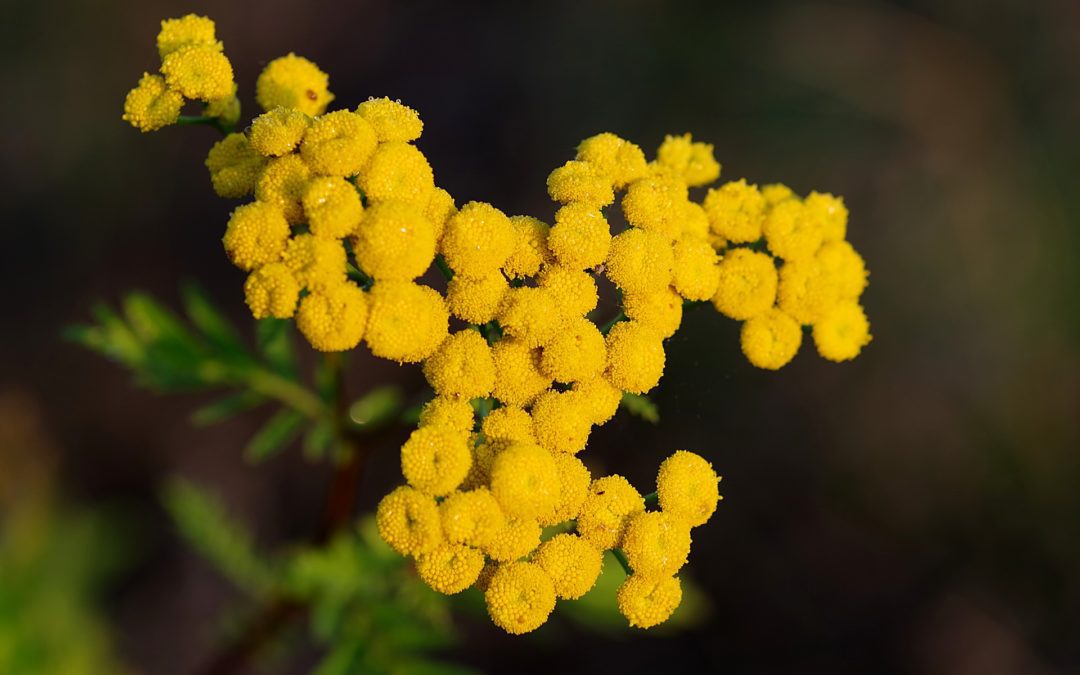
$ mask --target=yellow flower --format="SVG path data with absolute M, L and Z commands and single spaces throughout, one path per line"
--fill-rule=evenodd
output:
M 560 312 L 553 295 L 545 289 L 532 287 L 511 288 L 507 294 L 497 318 L 505 333 L 526 343 L 531 347 L 542 346 L 552 339 L 560 327 Z
M 239 198 L 252 193 L 266 163 L 265 159 L 252 148 L 246 136 L 241 133 L 232 133 L 213 145 L 206 158 L 205 164 L 210 173 L 213 189 L 219 196 L 227 198 Z
M 551 453 L 539 446 L 525 443 L 517 443 L 510 446 L 495 456 L 491 469 L 491 491 L 508 516 L 529 519 L 550 515 L 558 503 L 560 487 L 558 470 Z
M 545 525 L 554 525 L 574 519 L 579 515 L 582 506 L 589 492 L 591 481 L 591 474 L 582 461 L 577 457 L 568 453 L 559 453 L 553 456 L 557 467 L 560 483 L 560 496 L 559 501 L 553 514 L 541 523 Z
M 468 401 L 444 396 L 437 396 L 425 404 L 421 410 L 418 423 L 422 426 L 441 426 L 467 434 L 474 428 L 474 410 Z
M 472 278 L 456 274 L 447 284 L 447 303 L 451 313 L 455 316 L 469 323 L 482 325 L 493 320 L 498 312 L 510 287 L 507 281 L 500 272 L 496 272 L 486 277 Z
M 318 237 L 330 239 L 341 239 L 353 232 L 363 216 L 363 207 L 358 193 L 352 184 L 340 177 L 318 177 L 310 181 L 301 200 L 311 233 Z
M 295 109 L 279 107 L 264 113 L 254 119 L 251 124 L 248 133 L 251 147 L 263 156 L 276 157 L 290 153 L 297 148 L 312 121 L 307 115 Z
M 747 243 L 757 241 L 761 236 L 766 210 L 766 201 L 756 185 L 748 184 L 743 178 L 709 190 L 703 203 L 713 233 L 735 243 Z
M 186 98 L 209 102 L 231 95 L 234 87 L 232 66 L 227 58 L 216 46 L 188 45 L 171 52 L 162 59 L 161 73 L 167 85 L 178 92 Z
M 707 522 L 714 512 L 720 499 L 718 484 L 720 480 L 709 462 L 697 454 L 683 450 L 679 450 L 662 462 L 657 475 L 657 491 L 659 504 L 662 510 L 684 520 L 692 527 L 699 526 Z
M 180 93 L 168 87 L 161 76 L 144 73 L 138 85 L 127 94 L 124 105 L 123 119 L 142 132 L 153 131 L 175 123 L 179 116 L 184 101 Z
M 466 436 L 454 430 L 435 426 L 422 426 L 415 429 L 401 448 L 401 460 L 402 474 L 411 486 L 425 494 L 440 496 L 449 494 L 461 484 L 469 470 L 471 458 Z
M 605 339 L 593 322 L 584 318 L 576 318 L 567 322 L 566 326 L 550 341 L 543 348 L 541 366 L 545 373 L 558 382 L 568 383 L 590 379 L 600 374 L 606 364 L 606 352 Z
M 797 197 L 788 186 L 781 184 L 770 184 L 761 187 L 761 193 L 767 205 L 771 207 L 783 201 Z
M 661 236 L 653 232 L 640 229 L 630 228 L 613 238 L 605 272 L 608 278 L 626 293 L 644 293 L 657 291 L 670 285 L 674 260 L 671 244 Z
M 846 301 L 837 305 L 827 313 L 813 326 L 813 338 L 819 354 L 830 361 L 841 362 L 855 358 L 871 340 L 868 320 L 861 306 L 854 301 Z
M 241 269 L 249 271 L 266 264 L 280 260 L 285 250 L 289 235 L 289 226 L 280 210 L 264 202 L 256 201 L 237 207 L 231 214 L 223 240 L 224 247 L 231 262 Z
M 545 623 L 555 606 L 556 596 L 553 582 L 546 572 L 536 564 L 527 562 L 516 562 L 501 566 L 492 577 L 485 595 L 488 612 L 493 622 L 508 633 L 516 635 L 530 632 Z
M 432 192 L 424 209 L 424 214 L 432 223 L 434 227 L 437 241 L 441 240 L 447 221 L 457 211 L 453 197 L 444 189 L 436 187 Z
M 790 362 L 797 352 L 802 341 L 802 331 L 798 323 L 783 311 L 773 308 L 746 321 L 741 328 L 741 345 L 743 353 L 754 366 L 765 369 L 776 370 Z
M 477 330 L 465 329 L 449 336 L 424 363 L 423 372 L 432 388 L 438 395 L 456 397 L 465 399 L 484 398 L 490 394 L 495 382 L 495 366 L 488 343 Z
M 583 503 L 577 521 L 577 532 L 600 550 L 605 550 L 617 547 L 621 541 L 629 517 L 644 510 L 644 501 L 642 497 L 623 476 L 613 475 L 594 480 L 590 487 L 589 492 Z
M 239 120 L 241 111 L 241 107 L 239 99 L 236 94 L 237 87 L 234 82 L 231 94 L 208 102 L 203 112 L 205 116 L 210 117 L 217 118 L 219 123 L 229 128 L 233 128 Z
M 481 430 L 485 438 L 513 443 L 536 443 L 533 427 L 533 420 L 529 413 L 520 407 L 510 406 L 504 406 L 494 410 L 485 417 L 481 426 Z
M 588 272 L 559 265 L 547 265 L 541 273 L 538 282 L 539 287 L 544 290 L 553 298 L 560 315 L 573 318 L 585 316 L 596 307 L 598 300 L 597 283 Z
M 573 202 L 558 209 L 555 218 L 555 224 L 550 230 L 547 240 L 548 247 L 559 264 L 571 268 L 582 269 L 594 267 L 604 262 L 612 239 L 608 223 L 599 210 L 579 202 Z
M 477 579 L 485 563 L 483 554 L 478 550 L 465 545 L 448 543 L 417 557 L 416 565 L 418 576 L 431 588 L 443 594 L 452 595 L 469 588 Z
M 291 53 L 286 56 L 277 58 L 270 62 L 260 74 L 256 82 L 256 101 L 265 110 L 270 110 L 280 106 L 294 108 L 310 116 L 320 115 L 335 96 L 328 91 L 328 76 L 309 60 Z
M 646 629 L 657 625 L 669 619 L 682 601 L 681 583 L 677 577 L 652 578 L 635 574 L 628 577 L 620 587 L 617 593 L 617 603 L 619 610 L 628 620 L 630 626 Z
M 515 249 L 517 234 L 509 218 L 489 204 L 478 202 L 469 202 L 448 220 L 441 244 L 441 249 L 450 267 L 458 274 L 474 278 L 483 278 L 497 273 Z
M 711 232 L 709 220 L 706 212 L 703 206 L 697 203 L 690 201 L 686 201 L 683 205 L 682 230 L 679 236 L 682 239 L 693 239 L 709 241 Z
M 449 317 L 442 296 L 436 291 L 426 286 L 404 281 L 381 281 L 374 284 L 370 292 L 370 308 L 369 321 L 365 339 L 371 352 L 378 357 L 401 362 L 419 362 L 431 355 L 447 335 Z
M 601 133 L 584 140 L 578 145 L 576 159 L 594 165 L 600 172 L 610 178 L 614 189 L 620 190 L 629 183 L 645 176 L 647 169 L 647 162 L 644 154 L 640 147 L 611 133 Z
M 610 204 L 614 201 L 611 177 L 599 171 L 595 164 L 575 160 L 571 160 L 550 173 L 547 180 L 548 193 L 554 201 L 565 203 L 576 203 L 597 209 Z
M 623 309 L 627 317 L 654 330 L 664 339 L 670 338 L 680 327 L 683 316 L 683 298 L 676 293 L 672 288 L 668 287 L 655 291 L 640 293 L 628 293 L 623 295 Z
M 193 14 L 189 14 L 180 18 L 161 20 L 161 28 L 156 40 L 159 55 L 163 59 L 169 54 L 181 48 L 191 45 L 197 45 L 215 48 L 220 51 L 223 45 L 215 39 L 215 24 L 211 19 Z
M 773 259 L 768 255 L 745 248 L 737 247 L 726 252 L 718 265 L 719 281 L 716 292 L 712 299 L 713 304 L 717 311 L 735 320 L 745 320 L 762 314 L 772 307 L 777 296 L 778 275 Z
M 291 271 L 282 262 L 263 265 L 251 273 L 245 283 L 245 300 L 255 319 L 261 319 L 269 317 L 284 319 L 294 315 L 299 297 L 300 287 Z
M 443 531 L 448 541 L 478 547 L 487 547 L 506 526 L 506 519 L 497 501 L 487 488 L 479 488 L 474 490 L 454 493 L 447 497 L 440 505 Z
M 297 155 L 291 154 L 269 161 L 255 186 L 255 195 L 258 200 L 273 204 L 281 210 L 290 224 L 298 224 L 303 222 L 304 216 L 301 200 L 311 177 L 310 167 Z
M 543 543 L 538 549 L 532 560 L 538 565 L 551 577 L 557 597 L 570 600 L 580 598 L 594 586 L 601 572 L 603 564 L 603 555 L 598 549 L 585 540 L 573 534 L 562 533 Z
M 580 399 L 580 394 L 572 391 L 562 392 L 550 391 L 541 395 L 533 405 L 531 412 L 535 435 L 540 445 L 552 453 L 578 453 L 586 446 L 592 425 L 590 411 Z
M 714 158 L 712 145 L 700 142 L 693 142 L 690 133 L 682 136 L 667 136 L 657 151 L 657 162 L 670 169 L 683 178 L 690 187 L 696 187 L 706 185 L 716 180 L 720 176 L 721 166 Z
M 515 279 L 532 276 L 538 273 L 542 264 L 550 262 L 551 256 L 547 244 L 550 229 L 547 224 L 535 218 L 528 216 L 512 216 L 510 220 L 515 232 L 515 244 L 512 252 L 503 265 L 503 272 L 508 276 Z
M 313 292 L 324 292 L 341 285 L 346 281 L 346 253 L 337 241 L 318 238 L 310 234 L 304 234 L 295 237 L 289 241 L 283 256 L 284 263 L 293 273 L 300 284 Z
M 378 145 L 367 164 L 358 177 L 358 183 L 367 198 L 371 200 L 396 200 L 410 202 L 422 208 L 426 205 L 435 187 L 433 173 L 429 163 L 421 151 L 411 144 L 400 142 L 386 142 Z
M 357 175 L 372 156 L 377 144 L 375 132 L 367 121 L 354 113 L 346 110 L 337 110 L 314 119 L 304 135 L 300 149 L 301 155 L 315 173 L 341 177 Z
M 621 203 L 622 209 L 628 223 L 632 226 L 653 232 L 670 242 L 680 235 L 682 228 L 682 217 L 688 197 L 687 185 L 683 180 L 665 171 L 661 171 L 636 180 L 628 186 Z
M 792 199 L 777 204 L 768 212 L 762 228 L 769 250 L 777 256 L 785 260 L 798 260 L 812 257 L 821 245 L 823 234 L 823 223 L 820 210 L 813 210 L 800 201 Z
M 820 193 L 813 191 L 804 200 L 805 207 L 815 215 L 816 219 L 822 223 L 822 237 L 824 242 L 835 242 L 844 240 L 846 236 L 847 225 L 849 213 L 841 198 L 828 193 Z
M 297 327 L 315 349 L 326 352 L 346 351 L 358 345 L 364 333 L 368 312 L 366 296 L 360 288 L 348 281 L 319 291 L 312 292 L 301 301 L 297 319 Z
M 491 559 L 501 562 L 508 562 L 520 559 L 537 548 L 540 543 L 542 530 L 536 519 L 521 519 L 507 518 L 506 526 L 495 534 L 491 542 L 483 550 Z
M 673 248 L 674 261 L 672 271 L 672 286 L 684 299 L 695 301 L 703 301 L 712 298 L 716 291 L 719 281 L 719 273 L 716 253 L 707 241 L 684 238 L 677 241 Z
M 839 297 L 845 299 L 856 299 L 861 295 L 867 284 L 867 271 L 863 259 L 847 241 L 829 241 L 822 245 L 816 254 L 816 258 L 820 266 L 821 273 L 836 287 Z
M 785 262 L 780 270 L 777 297 L 779 307 L 802 325 L 810 325 L 815 323 L 842 300 L 841 291 L 842 276 L 829 275 L 817 258 Z
M 504 338 L 495 343 L 493 347 L 493 355 L 496 371 L 496 377 L 493 396 L 503 404 L 523 407 L 528 405 L 551 386 L 552 380 L 544 374 L 540 368 L 540 354 L 523 341 Z
M 380 502 L 376 510 L 376 523 L 380 536 L 389 546 L 402 555 L 417 555 L 434 549 L 443 542 L 443 536 L 438 506 L 434 499 L 408 486 L 400 486 L 385 496 Z
M 656 331 L 639 322 L 631 320 L 615 324 L 608 334 L 606 339 L 608 359 L 607 376 L 610 382 L 623 391 L 640 394 L 646 393 L 657 385 L 663 373 L 665 362 L 665 354 L 661 337 Z
M 465 480 L 462 484 L 461 489 L 474 489 L 480 487 L 486 487 L 490 482 L 490 471 L 495 457 L 510 444 L 506 442 L 490 439 L 481 439 L 474 433 L 470 438 L 469 444 L 472 457 L 472 464 Z
M 372 125 L 380 142 L 407 142 L 414 141 L 420 137 L 423 129 L 423 123 L 415 110 L 403 104 L 399 101 L 392 101 L 388 98 L 370 98 L 365 102 L 359 105 L 356 112 Z
M 653 577 L 674 575 L 686 562 L 691 546 L 691 537 L 689 524 L 670 512 L 644 512 L 636 514 L 629 519 L 621 546 L 635 575 Z
M 363 271 L 377 280 L 393 280 L 408 281 L 421 276 L 430 266 L 434 259 L 436 246 L 434 228 L 415 205 L 400 201 L 381 201 L 369 206 L 358 226 L 353 241 L 353 250 L 358 264 Z
M 581 395 L 581 402 L 588 412 L 592 423 L 597 426 L 607 423 L 616 413 L 622 400 L 623 392 L 612 384 L 604 377 L 597 377 L 590 380 L 576 382 L 571 389 Z

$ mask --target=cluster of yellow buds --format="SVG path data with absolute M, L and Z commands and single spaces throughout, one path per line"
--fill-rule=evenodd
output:
M 840 198 L 815 192 L 802 199 L 780 184 L 760 188 L 740 180 L 709 189 L 698 203 L 690 190 L 707 187 L 721 175 L 712 146 L 685 136 L 667 136 L 651 162 L 640 147 L 609 132 L 583 140 L 574 158 L 550 173 L 547 193 L 559 205 L 551 225 L 531 216 L 508 216 L 487 202 L 471 201 L 458 208 L 451 194 L 436 186 L 432 167 L 415 144 L 424 127 L 416 111 L 391 99 L 369 99 L 354 110 L 331 110 L 327 76 L 307 59 L 291 54 L 269 63 L 256 82 L 256 99 L 264 111 L 242 132 L 229 134 L 211 149 L 206 161 L 216 193 L 227 198 L 255 197 L 232 212 L 222 242 L 231 261 L 248 274 L 244 295 L 254 318 L 291 318 L 315 350 L 348 351 L 363 342 L 375 357 L 420 364 L 435 394 L 400 453 L 405 485 L 392 491 L 378 506 L 377 521 L 382 537 L 402 555 L 415 556 L 419 576 L 443 594 L 481 587 L 493 621 L 512 634 L 528 632 L 544 623 L 558 599 L 577 599 L 595 585 L 605 550 L 615 550 L 631 573 L 618 592 L 618 606 L 632 625 L 647 628 L 667 619 L 682 599 L 677 573 L 689 555 L 691 528 L 705 523 L 717 506 L 719 478 L 705 459 L 680 450 L 661 464 L 655 495 L 644 496 L 619 474 L 594 479 L 580 458 L 593 429 L 613 418 L 625 394 L 644 394 L 658 385 L 665 367 L 665 342 L 681 325 L 684 306 L 710 303 L 724 315 L 742 322 L 741 349 L 754 366 L 775 370 L 793 359 L 808 326 L 821 356 L 837 362 L 853 358 L 871 338 L 859 298 L 867 282 L 866 265 L 845 239 L 848 213 Z M 209 19 L 191 16 L 163 22 L 161 92 L 148 106 L 138 88 L 129 97 L 124 118 L 143 130 L 162 127 L 162 96 L 210 99 L 223 81 L 220 50 Z M 598 281 L 615 287 L 621 302 L 618 315 L 599 325 L 592 319 L 601 291 Z M 417 282 L 435 264 L 447 279 L 445 292 Z M 626 227 L 614 234 L 605 209 L 618 201 Z

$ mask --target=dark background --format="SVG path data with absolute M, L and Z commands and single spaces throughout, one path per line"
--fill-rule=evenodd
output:
M 265 61 L 294 50 L 329 71 L 337 106 L 353 107 L 370 95 L 398 98 L 419 110 L 426 124 L 420 146 L 456 200 L 487 199 L 508 212 L 552 217 L 543 181 L 583 137 L 608 129 L 654 150 L 665 134 L 687 132 L 715 144 L 724 179 L 787 183 L 802 194 L 814 188 L 843 195 L 851 211 L 850 238 L 873 272 L 864 301 L 876 337 L 857 361 L 840 365 L 824 362 L 807 343 L 792 365 L 775 374 L 752 369 L 739 354 L 736 324 L 706 309 L 691 313 L 670 345 L 667 374 L 655 397 L 664 419 L 657 428 L 623 415 L 594 435 L 587 455 L 598 470 L 619 471 L 646 489 L 661 458 L 684 446 L 708 457 L 723 475 L 724 501 L 711 523 L 697 531 L 689 571 L 710 597 L 705 623 L 674 635 L 604 637 L 567 628 L 548 640 L 515 640 L 466 617 L 458 659 L 495 672 L 941 673 L 945 675 L 1080 672 L 1080 305 L 1076 263 L 1080 209 L 1080 3 L 1007 1 L 678 3 L 625 0 L 498 4 L 283 1 L 257 3 L 57 1 L 11 5 L 0 27 L 3 218 L 0 390 L 24 402 L 59 453 L 59 478 L 72 504 L 119 507 L 136 556 L 105 597 L 122 657 L 142 673 L 187 673 L 216 642 L 215 616 L 238 595 L 178 540 L 157 502 L 161 480 L 177 473 L 219 490 L 230 509 L 255 525 L 260 544 L 272 547 L 306 535 L 318 517 L 328 472 L 291 453 L 253 470 L 239 452 L 262 418 L 251 414 L 219 428 L 192 430 L 186 418 L 203 397 L 158 397 L 133 387 L 127 373 L 58 338 L 63 325 L 88 319 L 89 304 L 141 287 L 176 305 L 179 283 L 193 278 L 242 321 L 242 278 L 222 254 L 220 238 L 231 205 L 213 196 L 202 160 L 215 135 L 210 128 L 172 128 L 143 136 L 119 120 L 123 95 L 157 59 L 153 41 L 160 19 L 193 11 L 212 15 L 234 65 L 247 118 L 253 112 L 253 82 Z M 393 378 L 418 390 L 419 372 L 360 357 L 349 375 L 354 392 Z M 392 438 L 365 477 L 360 505 L 367 509 L 397 478 Z

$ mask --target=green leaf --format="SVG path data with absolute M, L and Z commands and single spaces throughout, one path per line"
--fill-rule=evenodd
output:
M 257 463 L 266 459 L 277 453 L 298 436 L 306 421 L 306 417 L 302 413 L 289 409 L 282 409 L 269 420 L 250 441 L 245 451 L 246 457 L 249 461 Z
M 224 421 L 239 413 L 252 409 L 266 402 L 266 398 L 256 393 L 249 391 L 243 391 L 218 400 L 201 407 L 192 413 L 191 418 L 192 424 L 199 427 L 213 425 Z
M 226 316 L 217 308 L 201 288 L 195 284 L 189 283 L 182 288 L 182 297 L 186 313 L 194 326 L 198 329 L 211 345 L 223 354 L 250 358 L 244 345 L 236 329 Z
M 167 342 L 181 346 L 193 352 L 201 352 L 203 347 L 193 334 L 185 327 L 178 317 L 149 295 L 141 292 L 132 292 L 123 300 L 123 307 L 129 326 L 144 344 Z
M 295 353 L 288 320 L 270 318 L 259 320 L 256 325 L 256 340 L 259 351 L 274 370 L 280 374 L 291 377 L 295 376 L 297 370 Z
M 404 395 L 401 388 L 391 385 L 375 388 L 353 403 L 348 410 L 349 419 L 356 426 L 366 430 L 379 428 L 397 416 L 404 403 Z
M 624 392 L 621 403 L 631 414 L 644 420 L 652 424 L 658 424 L 660 420 L 659 411 L 656 405 L 648 396 Z
M 329 419 L 321 419 L 311 426 L 311 427 L 304 435 L 302 446 L 304 456 L 310 460 L 314 461 L 323 459 L 326 455 L 333 441 L 333 426 Z

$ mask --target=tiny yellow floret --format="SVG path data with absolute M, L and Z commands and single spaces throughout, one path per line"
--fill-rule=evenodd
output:
M 375 132 L 366 120 L 347 110 L 337 110 L 315 118 L 306 132 L 300 147 L 301 155 L 312 171 L 318 174 L 345 177 L 357 175 L 372 156 L 377 144 Z
M 810 208 L 802 201 L 792 199 L 781 202 L 769 210 L 762 228 L 769 250 L 775 255 L 785 260 L 801 260 L 814 256 L 823 241 L 824 221 L 822 210 Z
M 166 85 L 165 81 L 161 76 L 144 73 L 137 86 L 128 93 L 125 100 L 122 119 L 143 132 L 150 132 L 175 123 L 179 116 L 184 100 L 180 93 Z
M 748 243 L 756 241 L 761 237 L 766 211 L 766 201 L 756 185 L 748 184 L 744 178 L 709 190 L 704 200 L 703 204 L 713 233 L 735 243 Z
M 667 577 L 655 578 L 634 574 L 627 578 L 617 592 L 617 602 L 619 610 L 628 620 L 630 626 L 647 629 L 667 621 L 681 603 L 682 595 L 681 585 L 678 577 Z
M 621 542 L 629 516 L 645 511 L 644 500 L 638 491 L 622 476 L 613 475 L 594 480 L 583 503 L 577 521 L 577 532 L 601 550 L 606 550 L 617 547 Z
M 571 160 L 550 173 L 547 180 L 548 193 L 554 201 L 566 204 L 575 203 L 596 209 L 609 205 L 614 201 L 611 177 L 601 172 L 595 164 L 575 160 Z
M 861 306 L 854 300 L 840 303 L 828 312 L 813 327 L 813 338 L 819 354 L 825 359 L 836 362 L 842 362 L 855 358 L 872 339 L 869 322 Z
M 635 575 L 642 575 L 650 577 L 672 576 L 686 563 L 691 547 L 690 525 L 673 513 L 665 511 L 637 513 L 629 519 L 622 541 L 621 546 Z
M 410 281 L 424 274 L 434 260 L 436 245 L 434 227 L 418 207 L 410 203 L 396 200 L 376 202 L 365 211 L 353 239 L 353 250 L 360 268 L 367 274 L 377 280 Z
M 653 232 L 670 242 L 678 237 L 682 229 L 682 218 L 688 198 L 688 190 L 685 181 L 666 171 L 661 171 L 636 180 L 628 186 L 621 203 L 622 209 L 628 223 L 634 227 Z
M 560 315 L 570 319 L 584 316 L 597 307 L 598 297 L 597 283 L 592 275 L 585 271 L 559 265 L 547 265 L 541 273 L 537 284 L 553 298 Z
M 540 566 L 552 579 L 556 595 L 560 598 L 571 600 L 579 598 L 589 591 L 595 584 L 602 570 L 603 558 L 601 551 L 587 541 L 574 534 L 562 533 L 543 543 L 537 550 L 532 561 Z
M 509 218 L 499 210 L 489 204 L 478 202 L 469 202 L 448 220 L 441 244 L 441 250 L 451 268 L 458 274 L 474 278 L 483 278 L 497 273 L 514 251 L 517 240 L 517 233 Z
M 680 136 L 667 136 L 657 151 L 657 162 L 672 170 L 683 178 L 690 187 L 696 187 L 706 185 L 716 180 L 720 175 L 721 167 L 714 157 L 712 145 L 700 142 L 693 142 L 690 133 Z
M 646 393 L 657 385 L 663 373 L 665 364 L 665 354 L 662 340 L 659 333 L 638 321 L 631 320 L 617 323 L 612 328 L 606 338 L 608 362 L 606 374 L 609 381 L 614 385 L 624 391 L 639 394 Z
M 494 410 L 485 417 L 481 426 L 481 430 L 485 438 L 512 443 L 536 443 L 533 427 L 533 420 L 529 413 L 520 407 L 512 406 L 503 406 Z
M 706 523 L 714 512 L 720 499 L 718 484 L 720 480 L 709 462 L 697 454 L 683 450 L 679 450 L 662 462 L 657 475 L 657 490 L 659 506 L 666 513 L 670 513 L 685 520 L 692 528 Z
M 529 405 L 552 384 L 552 379 L 546 376 L 540 367 L 540 352 L 523 341 L 505 337 L 493 345 L 493 357 L 496 369 L 496 377 L 493 396 L 503 404 L 523 407 Z
M 252 193 L 266 163 L 266 159 L 253 149 L 244 133 L 232 133 L 213 145 L 206 158 L 205 165 L 210 172 L 213 189 L 219 196 L 227 198 L 239 198 Z
M 557 262 L 566 267 L 580 269 L 591 268 L 603 263 L 607 256 L 612 239 L 609 225 L 601 212 L 597 209 L 579 202 L 572 202 L 556 211 L 555 224 L 550 230 L 547 240 L 548 247 Z
M 245 283 L 245 300 L 255 319 L 261 319 L 270 317 L 282 319 L 291 318 L 295 313 L 300 291 L 300 286 L 295 277 L 284 263 L 276 262 L 261 266 L 250 274 Z
M 358 106 L 356 112 L 371 124 L 380 142 L 409 142 L 414 141 L 420 137 L 423 129 L 423 124 L 417 111 L 403 104 L 399 101 L 393 101 L 388 98 L 371 98 Z
M 407 486 L 400 486 L 385 496 L 380 502 L 376 510 L 376 523 L 380 536 L 389 546 L 402 555 L 418 555 L 435 549 L 444 541 L 438 505 L 433 498 Z
M 337 241 L 320 238 L 310 234 L 304 234 L 295 237 L 289 241 L 282 258 L 302 286 L 313 292 L 325 292 L 346 282 L 346 253 Z
M 507 515 L 511 517 L 533 519 L 549 515 L 556 507 L 560 493 L 560 484 L 557 467 L 550 452 L 537 445 L 526 443 L 515 443 L 495 456 L 491 469 L 491 491 Z
M 488 612 L 493 622 L 508 633 L 516 635 L 531 632 L 546 622 L 556 603 L 556 594 L 552 579 L 540 566 L 529 562 L 515 562 L 499 567 L 489 583 L 485 596 Z
M 368 199 L 376 201 L 383 200 L 395 200 L 409 202 L 417 205 L 421 209 L 425 207 L 435 187 L 433 171 L 426 158 L 420 150 L 413 145 L 402 142 L 387 142 L 379 144 L 359 176 L 358 183 Z
M 802 341 L 802 331 L 798 323 L 783 311 L 773 308 L 744 322 L 741 331 L 741 345 L 743 353 L 754 366 L 765 369 L 776 370 L 790 362 L 797 352 Z
M 646 175 L 648 168 L 644 153 L 640 147 L 611 133 L 601 133 L 584 140 L 578 145 L 576 159 L 594 165 L 599 171 L 611 178 L 613 189 L 620 190 L 628 184 Z
M 523 519 L 507 518 L 506 526 L 497 532 L 490 543 L 484 547 L 484 552 L 493 560 L 501 562 L 508 562 L 517 560 L 527 555 L 539 546 L 543 529 L 535 519 Z
M 719 278 L 716 292 L 712 299 L 713 304 L 717 311 L 735 320 L 746 320 L 762 314 L 772 307 L 777 296 L 778 275 L 773 258 L 763 253 L 753 251 L 747 248 L 736 247 L 725 253 L 718 266 Z
M 670 286 L 674 256 L 671 244 L 663 237 L 653 232 L 635 228 L 630 228 L 613 238 L 606 266 L 606 276 L 626 293 L 641 293 L 654 292 Z
M 450 312 L 458 318 L 476 325 L 483 325 L 493 320 L 499 311 L 510 287 L 502 273 L 496 272 L 486 277 L 474 278 L 456 274 L 447 284 L 447 302 Z
M 336 352 L 350 350 L 358 345 L 363 336 L 368 315 L 367 298 L 364 292 L 354 284 L 345 282 L 307 295 L 301 302 L 297 317 L 297 327 L 315 349 L 325 352 Z
M 266 264 L 276 262 L 282 258 L 289 236 L 289 225 L 281 211 L 272 205 L 261 201 L 256 201 L 237 207 L 231 214 L 223 240 L 224 247 L 231 262 L 241 269 L 249 271 Z
M 447 336 L 449 316 L 442 296 L 434 289 L 406 281 L 380 281 L 375 283 L 370 292 L 370 315 L 365 340 L 372 353 L 378 357 L 401 362 L 418 362 L 429 357 Z
M 683 298 L 670 287 L 651 292 L 639 293 L 626 293 L 623 297 L 623 309 L 627 317 L 656 331 L 662 338 L 667 339 L 674 335 L 680 326 L 683 316 Z
M 845 239 L 846 235 L 849 212 L 841 198 L 828 193 L 821 193 L 813 191 L 804 200 L 805 207 L 821 222 L 823 242 L 837 242 Z
M 675 243 L 673 250 L 672 286 L 681 297 L 693 301 L 704 301 L 712 298 L 716 291 L 719 281 L 718 258 L 712 247 L 706 240 L 700 239 L 682 238 Z
M 258 200 L 273 204 L 281 210 L 290 224 L 300 224 L 305 219 L 301 200 L 311 178 L 311 170 L 299 155 L 290 154 L 271 160 L 266 166 L 255 187 L 255 195 Z
M 312 121 L 307 115 L 295 109 L 279 107 L 264 113 L 254 119 L 249 127 L 248 135 L 252 148 L 263 156 L 276 157 L 290 153 L 297 148 Z
M 506 519 L 497 501 L 488 489 L 482 487 L 474 490 L 453 493 L 439 505 L 442 521 L 443 531 L 448 541 L 482 548 L 488 546 L 506 526 Z
M 418 555 L 416 563 L 417 573 L 421 580 L 434 590 L 447 595 L 453 595 L 470 587 L 477 579 L 485 563 L 484 556 L 479 550 L 462 544 L 446 543 L 431 551 Z
M 186 98 L 209 102 L 229 96 L 233 93 L 234 84 L 232 67 L 227 57 L 215 46 L 192 44 L 176 49 L 164 57 L 162 61 L 161 72 L 167 85 L 178 92 Z
M 465 434 L 473 430 L 475 412 L 469 401 L 442 396 L 437 396 L 422 407 L 419 417 L 420 426 L 435 425 L 441 425 Z
M 423 368 L 424 375 L 437 395 L 456 397 L 468 400 L 474 398 L 485 398 L 490 394 L 495 382 L 495 367 L 490 346 L 478 331 L 468 328 L 449 336 L 424 363 Z
M 553 295 L 546 288 L 526 287 L 510 288 L 497 316 L 499 323 L 506 334 L 522 341 L 532 347 L 542 346 L 551 340 L 560 328 L 562 315 Z
M 557 382 L 570 383 L 594 378 L 603 370 L 606 362 L 606 349 L 604 337 L 594 323 L 588 319 L 579 317 L 569 320 L 563 328 L 543 348 L 541 363 L 543 370 Z
M 402 474 L 411 486 L 423 493 L 438 497 L 451 493 L 460 485 L 469 471 L 471 455 L 465 435 L 450 429 L 434 426 L 422 426 L 415 429 L 401 448 L 401 462 Z
M 553 456 L 558 470 L 560 485 L 560 498 L 554 513 L 548 518 L 541 522 L 545 525 L 555 525 L 577 518 L 588 494 L 591 483 L 591 475 L 588 469 L 578 457 L 568 453 L 558 453 Z
M 161 21 L 161 28 L 157 36 L 156 42 L 160 57 L 164 59 L 167 55 L 183 47 L 194 45 L 213 47 L 220 51 L 222 47 L 215 37 L 215 23 L 207 17 L 189 14 L 181 18 L 167 19 Z
M 329 239 L 341 239 L 354 232 L 364 213 L 360 197 L 353 185 L 344 179 L 337 177 L 324 176 L 311 180 L 304 193 L 301 202 L 311 233 L 318 237 Z
M 585 448 L 591 431 L 592 417 L 588 408 L 581 399 L 581 394 L 573 391 L 560 392 L 552 390 L 544 393 L 534 402 L 531 412 L 535 437 L 540 445 L 552 453 L 577 453 Z
M 512 216 L 510 220 L 515 232 L 515 242 L 513 251 L 502 266 L 503 272 L 513 280 L 536 275 L 543 264 L 550 262 L 551 254 L 547 244 L 550 228 L 546 223 L 530 216 Z
M 328 89 L 328 76 L 313 63 L 304 58 L 291 53 L 286 56 L 275 59 L 268 64 L 260 74 L 256 82 L 256 101 L 265 110 L 271 110 L 279 106 L 294 108 L 310 116 L 321 115 L 334 96 Z

